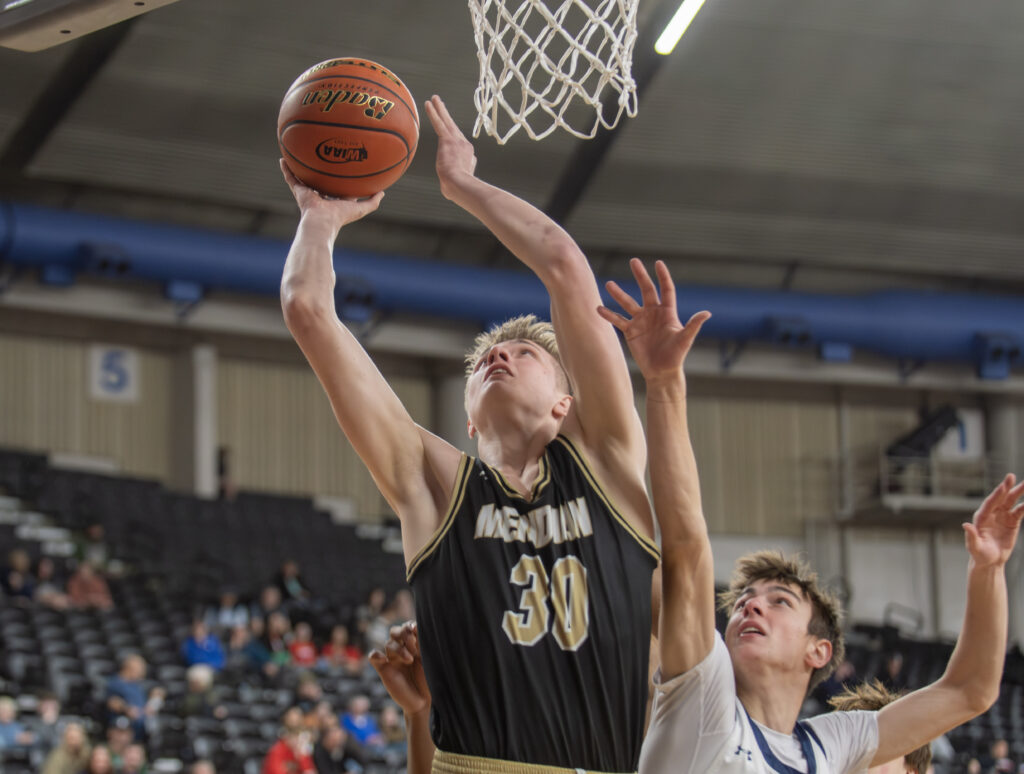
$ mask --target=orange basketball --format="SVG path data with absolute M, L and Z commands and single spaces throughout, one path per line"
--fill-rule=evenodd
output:
M 419 120 L 414 98 L 399 78 L 379 64 L 360 58 L 338 58 L 319 63 L 302 73 L 287 91 L 280 109 L 277 132 L 281 153 L 291 171 L 300 181 L 324 194 L 342 197 L 367 197 L 383 190 L 398 180 L 411 163 L 418 143 Z

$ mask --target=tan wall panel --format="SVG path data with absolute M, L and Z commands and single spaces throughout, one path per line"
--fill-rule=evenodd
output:
M 85 343 L 0 333 L 0 444 L 47 452 L 66 452 L 112 459 L 127 474 L 165 479 L 169 472 L 169 441 L 172 424 L 170 401 L 171 358 L 166 354 L 136 349 L 139 360 L 139 402 L 127 404 L 97 401 L 89 397 L 87 379 L 89 345 Z
M 704 511 L 711 532 L 723 534 L 768 535 L 801 535 L 804 519 L 828 516 L 834 512 L 836 496 L 835 461 L 837 450 L 837 414 L 833 398 L 826 389 L 810 393 L 803 388 L 788 396 L 785 390 L 713 385 L 702 383 L 700 389 L 690 392 L 688 421 L 700 473 Z
M 239 488 L 279 492 L 353 497 L 361 514 L 372 517 L 389 511 L 365 467 L 339 429 L 326 396 L 311 369 L 304 365 L 281 365 L 267 362 L 222 358 L 218 372 L 218 407 L 220 443 L 231 448 L 232 475 Z M 428 380 L 408 377 L 390 377 L 390 383 L 415 420 L 425 424 L 429 421 L 430 391 Z

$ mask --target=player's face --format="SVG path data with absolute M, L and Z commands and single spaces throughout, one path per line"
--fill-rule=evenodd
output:
M 813 610 L 811 604 L 799 588 L 776 580 L 760 580 L 751 584 L 738 599 L 730 615 L 725 637 L 738 679 L 745 674 L 756 674 L 768 667 L 774 673 L 788 675 L 805 671 L 808 653 L 813 653 L 819 640 L 807 632 Z
M 512 404 L 534 407 L 544 415 L 566 394 L 559 382 L 560 366 L 552 355 L 535 343 L 524 340 L 513 340 L 494 345 L 477 363 L 467 382 L 466 405 L 471 423 L 476 425 L 484 415 Z

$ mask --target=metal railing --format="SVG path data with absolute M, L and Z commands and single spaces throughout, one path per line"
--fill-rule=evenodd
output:
M 1006 463 L 1002 460 L 987 456 L 971 459 L 953 460 L 930 457 L 896 457 L 882 454 L 879 459 L 879 488 L 882 495 L 896 494 L 930 496 L 936 497 L 983 498 L 1006 474 Z

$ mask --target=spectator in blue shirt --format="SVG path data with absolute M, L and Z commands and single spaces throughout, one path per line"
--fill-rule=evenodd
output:
M 25 729 L 23 725 L 16 720 L 17 714 L 17 704 L 11 697 L 3 696 L 0 699 L 0 750 L 14 748 L 24 748 L 32 744 L 34 740 L 33 735 Z
M 206 664 L 216 671 L 223 669 L 226 659 L 223 647 L 219 639 L 207 629 L 206 625 L 200 618 L 193 622 L 191 636 L 184 642 L 183 653 L 185 661 L 188 666 L 199 664 Z
M 342 715 L 341 720 L 342 727 L 361 745 L 368 748 L 381 748 L 383 744 L 383 737 L 376 721 L 370 712 L 370 700 L 364 695 L 357 695 L 350 700 L 347 712 Z
M 127 655 L 123 660 L 118 674 L 108 680 L 106 695 L 106 707 L 108 711 L 108 723 L 120 715 L 126 717 L 131 721 L 136 739 L 144 739 L 146 734 L 145 724 L 146 716 L 158 709 L 153 704 L 147 705 L 147 695 L 144 683 L 147 667 L 145 660 L 137 654 Z

